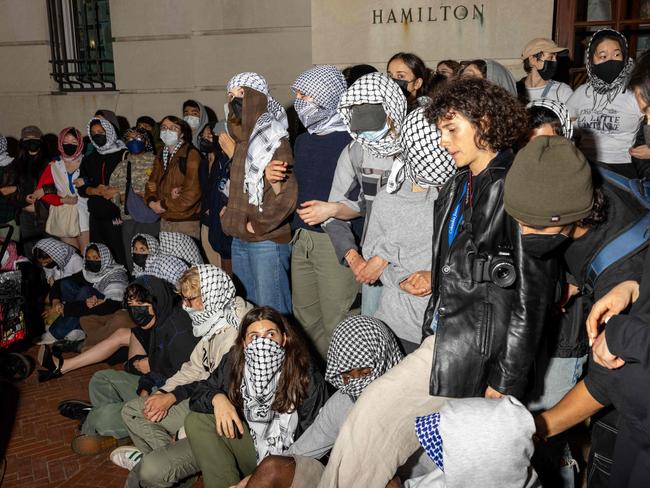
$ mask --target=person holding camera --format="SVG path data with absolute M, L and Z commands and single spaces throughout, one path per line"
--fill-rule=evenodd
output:
M 441 133 L 441 144 L 453 158 L 459 171 L 443 185 L 434 207 L 432 269 L 411 274 L 401 285 L 406 292 L 422 296 L 431 295 L 423 324 L 424 340 L 418 349 L 366 388 L 343 425 L 319 487 L 385 487 L 396 471 L 420 446 L 412 423 L 415 417 L 438 411 L 448 398 L 523 396 L 528 385 L 528 373 L 535 356 L 547 312 L 553 299 L 555 261 L 534 258 L 524 253 L 519 227 L 503 210 L 503 190 L 505 176 L 513 161 L 512 149 L 527 133 L 527 117 L 524 107 L 505 90 L 485 80 L 469 78 L 448 85 L 436 97 L 425 113 L 429 123 L 435 123 Z

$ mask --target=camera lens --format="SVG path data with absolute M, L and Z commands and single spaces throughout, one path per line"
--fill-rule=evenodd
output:
M 490 270 L 490 278 L 493 283 L 502 288 L 506 288 L 512 286 L 516 279 L 516 272 L 513 264 L 505 260 L 495 260 Z

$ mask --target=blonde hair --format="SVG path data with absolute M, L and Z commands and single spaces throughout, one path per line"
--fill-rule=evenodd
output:
M 196 293 L 200 294 L 200 277 L 198 269 L 195 265 L 189 269 L 182 274 L 177 283 L 177 293 L 181 294 L 185 296 L 195 296 Z

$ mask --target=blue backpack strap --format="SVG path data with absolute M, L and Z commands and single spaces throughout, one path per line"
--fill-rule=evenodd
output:
M 648 212 L 632 226 L 611 241 L 602 248 L 593 259 L 589 266 L 587 275 L 587 279 L 583 288 L 589 295 L 593 292 L 594 286 L 600 274 L 613 264 L 639 250 L 647 245 L 650 238 L 650 212 Z
M 637 179 L 629 179 L 619 174 L 607 169 L 601 167 L 597 167 L 597 172 L 608 182 L 618 188 L 634 196 L 637 201 L 643 205 L 646 209 L 650 209 L 650 182 L 644 181 Z

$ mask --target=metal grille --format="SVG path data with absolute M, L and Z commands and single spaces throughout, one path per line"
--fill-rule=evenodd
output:
M 58 84 L 61 91 L 96 91 L 115 90 L 115 79 L 109 6 L 108 0 L 46 0 L 50 36 L 52 76 Z

